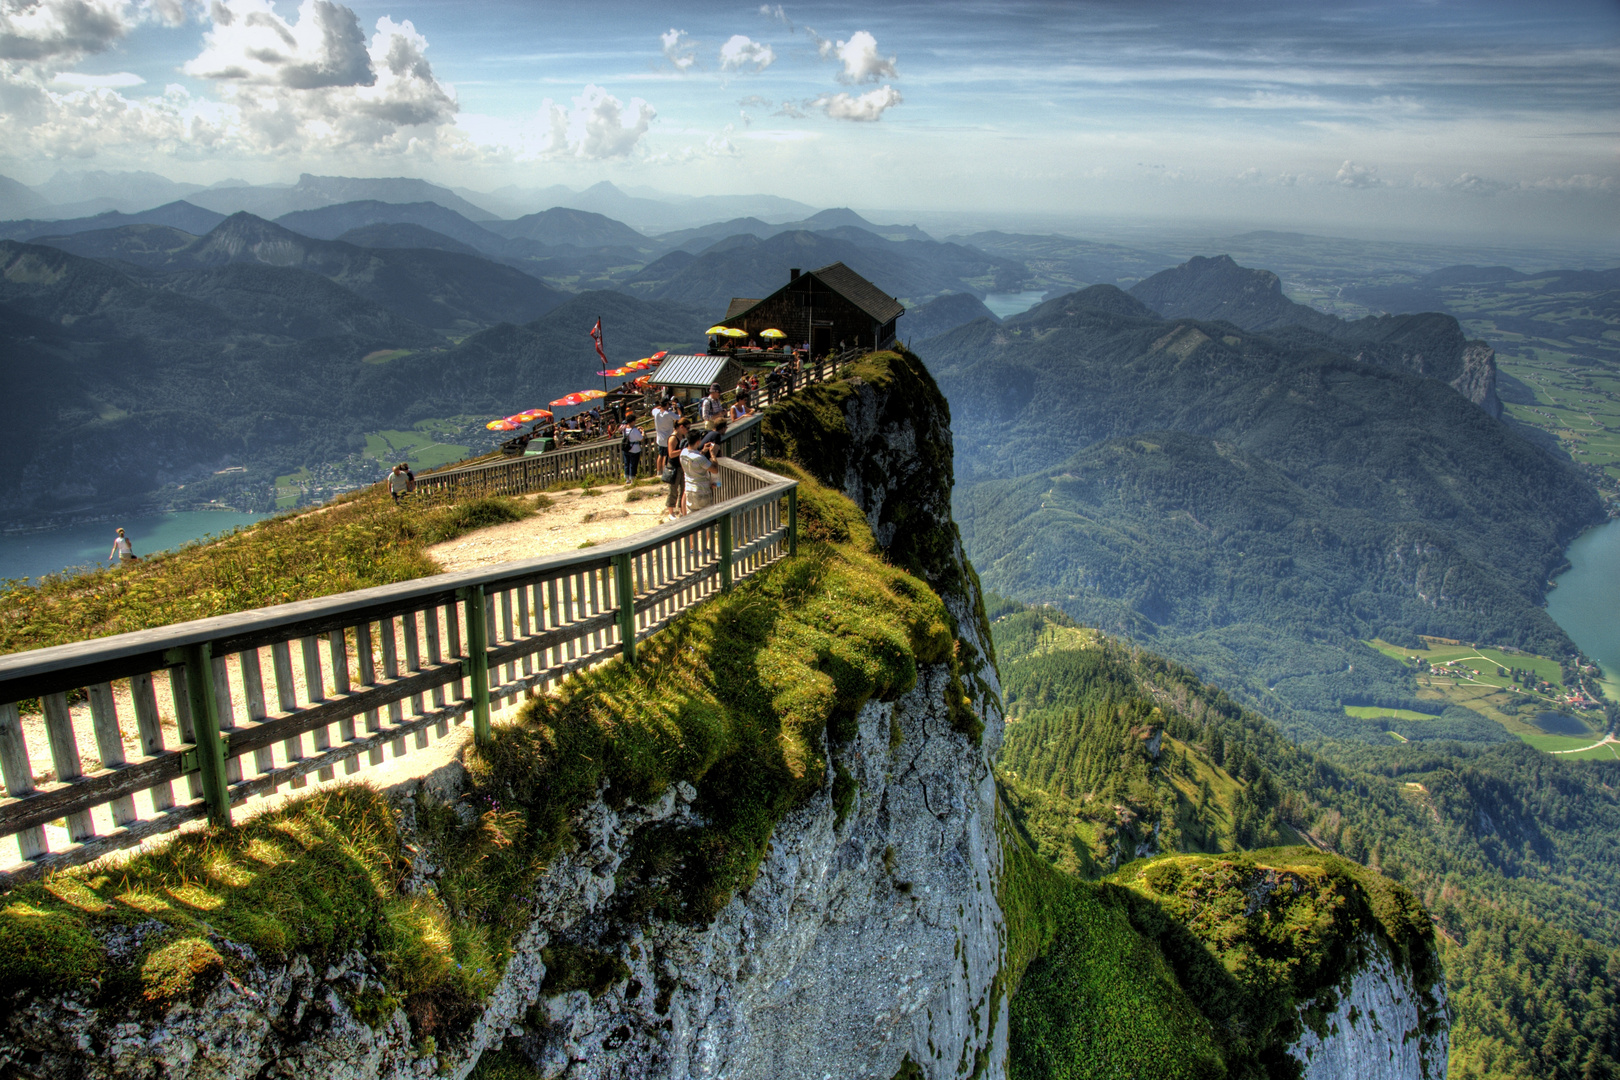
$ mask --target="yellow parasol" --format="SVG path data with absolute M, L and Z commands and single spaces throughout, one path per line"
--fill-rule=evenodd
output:
M 784 339 L 788 336 L 783 332 L 777 329 L 767 329 L 761 332 L 760 336 L 764 338 L 775 339 Z

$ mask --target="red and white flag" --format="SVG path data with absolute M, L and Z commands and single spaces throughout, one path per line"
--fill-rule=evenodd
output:
M 596 351 L 604 367 L 609 366 L 603 345 L 603 337 L 600 316 L 589 332 Z

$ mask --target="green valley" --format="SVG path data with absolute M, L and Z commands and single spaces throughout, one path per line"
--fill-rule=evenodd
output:
M 1610 1076 L 1620 1067 L 1620 936 L 1620 864 L 1608 839 L 1620 825 L 1620 761 L 1557 761 L 1516 743 L 1446 754 L 1419 746 L 1334 744 L 1306 750 L 1278 736 L 1274 725 L 1176 663 L 1078 626 L 1058 609 L 988 603 L 1010 717 L 998 775 L 1014 837 L 1013 879 L 1049 905 L 1044 938 L 1022 946 L 1037 955 L 1014 998 L 1012 1040 L 1019 1076 L 1102 1075 L 1107 1069 L 1069 1073 L 1030 1065 L 1055 1049 L 1092 1061 L 1111 1033 L 1107 999 L 1083 988 L 1104 980 L 1096 956 L 1134 948 L 1143 972 L 1161 971 L 1169 1023 L 1186 1025 L 1172 1075 L 1223 1075 L 1200 1058 L 1199 1046 L 1217 1046 L 1227 1067 L 1243 1059 L 1218 1038 L 1236 992 L 1219 973 L 1244 970 L 1231 919 L 1196 946 L 1198 914 L 1244 890 L 1212 884 L 1255 874 L 1322 873 L 1354 876 L 1398 937 L 1402 917 L 1418 935 L 1429 932 L 1416 901 L 1429 911 L 1453 1013 L 1450 1076 L 1477 1078 Z M 1305 1001 L 1310 987 L 1260 982 L 1265 991 Z M 1283 950 L 1296 974 L 1310 969 L 1295 944 Z M 1204 888 L 1189 905 L 1175 895 L 1195 879 Z M 1174 1019 L 1189 1008 L 1207 1027 Z M 1270 926 L 1302 924 L 1279 914 Z M 1278 1015 L 1252 1003 L 1253 1015 Z

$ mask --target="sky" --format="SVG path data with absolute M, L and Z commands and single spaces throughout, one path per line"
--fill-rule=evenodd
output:
M 771 193 L 810 203 L 917 212 L 982 211 L 1116 219 L 1267 223 L 1397 236 L 1415 230 L 1573 238 L 1605 246 L 1620 239 L 1620 3 L 1615 0 L 1295 2 L 845 3 L 727 4 L 433 0 L 0 0 L 0 173 L 36 185 L 60 171 L 142 169 L 184 181 L 294 181 L 298 175 L 411 176 L 480 191 L 611 182 L 687 195 Z

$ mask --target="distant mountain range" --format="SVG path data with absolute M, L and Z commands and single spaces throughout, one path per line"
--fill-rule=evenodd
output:
M 1349 322 L 1293 301 L 1283 294 L 1280 278 L 1270 271 L 1240 267 L 1229 255 L 1196 258 L 1137 283 L 1129 292 L 1161 316 L 1228 322 L 1241 329 L 1279 334 L 1302 346 L 1345 352 L 1360 361 L 1407 369 L 1446 382 L 1494 416 L 1501 416 L 1502 406 L 1497 397 L 1494 352 L 1486 342 L 1468 339 L 1453 316 L 1435 313 L 1369 317 Z
M 87 258 L 118 261 L 160 274 L 245 262 L 313 272 L 414 322 L 446 332 L 464 333 L 501 321 L 526 322 L 561 304 L 566 296 L 532 276 L 481 257 L 443 249 L 364 248 L 341 242 L 314 239 L 246 213 L 237 213 L 201 237 L 160 226 L 139 225 L 84 232 L 49 240 L 53 246 Z

